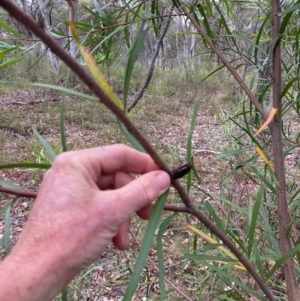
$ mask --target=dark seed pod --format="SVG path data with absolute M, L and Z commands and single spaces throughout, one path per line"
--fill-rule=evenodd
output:
M 184 176 L 191 170 L 192 166 L 190 163 L 186 163 L 186 164 L 181 165 L 171 171 L 171 175 L 170 173 L 172 179 L 174 180 L 180 178 Z

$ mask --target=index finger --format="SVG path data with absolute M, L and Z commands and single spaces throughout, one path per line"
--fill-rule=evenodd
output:
M 104 146 L 91 149 L 83 150 L 78 160 L 84 164 L 95 176 L 97 178 L 101 174 L 112 174 L 119 171 L 130 173 L 143 174 L 155 170 L 159 169 L 152 159 L 148 154 L 142 153 L 134 149 L 124 145 L 120 144 L 116 144 L 114 145 Z

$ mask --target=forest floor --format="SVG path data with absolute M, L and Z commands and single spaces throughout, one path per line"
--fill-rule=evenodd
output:
M 6 163 L 31 161 L 40 163 L 47 154 L 32 132 L 33 127 L 46 139 L 53 148 L 61 151 L 60 132 L 60 102 L 52 92 L 42 92 L 31 89 L 24 89 L 8 93 L 0 96 L 0 142 L 1 146 L 0 151 L 1 164 Z M 161 97 L 145 97 L 131 113 L 134 122 L 140 130 L 151 142 L 158 151 L 168 158 L 170 166 L 174 167 L 186 161 L 187 138 L 194 104 L 181 102 L 172 97 L 167 98 Z M 138 251 L 138 237 L 142 237 L 142 232 L 145 226 L 144 222 L 134 220 L 133 224 L 138 224 L 140 228 L 135 234 L 137 241 L 132 238 L 132 249 L 125 252 L 120 252 L 111 247 L 102 256 L 101 260 L 70 284 L 71 300 L 119 300 L 122 296 L 130 275 L 128 267 L 133 268 L 134 259 Z M 117 127 L 114 116 L 98 103 L 79 99 L 66 95 L 65 110 L 65 124 L 67 145 L 69 150 L 74 150 L 116 143 L 126 143 Z M 213 112 L 213 106 L 201 102 L 192 142 L 192 146 L 195 166 L 207 190 L 212 194 L 218 194 L 220 177 L 215 176 L 222 173 L 224 166 L 215 160 L 223 142 L 220 133 L 220 124 Z M 180 257 L 190 247 L 190 240 L 194 236 L 185 229 L 185 222 L 183 218 L 178 217 L 172 224 L 176 229 L 169 228 L 169 235 L 165 242 L 165 248 L 168 254 L 166 259 L 168 274 L 172 274 L 174 285 L 189 294 L 189 290 L 195 291 L 196 287 L 189 287 L 194 282 L 187 279 L 179 279 L 176 275 L 179 270 L 189 270 Z M 11 169 L 0 171 L 0 179 L 12 182 L 29 190 L 38 190 L 44 171 L 34 170 Z M 32 199 L 19 198 L 13 203 L 11 211 L 12 222 L 10 239 L 13 246 L 21 233 L 33 202 Z M 155 260 L 155 250 L 151 250 L 153 263 L 149 261 L 147 266 L 149 279 L 144 281 L 145 285 L 141 285 L 137 292 L 136 300 L 144 300 L 144 296 L 158 294 L 157 273 L 154 265 Z M 1 208 L 11 199 L 8 195 L 0 194 Z M 4 218 L 3 214 L 0 218 L 0 236 L 4 231 Z M 180 294 L 175 294 L 175 300 L 181 300 Z M 2 248 L 2 257 L 5 249 Z M 181 242 L 182 246 L 178 247 Z
M 24 89 L 0 95 L 0 164 L 26 161 L 43 162 L 50 160 L 42 146 L 34 135 L 32 129 L 35 128 L 48 142 L 55 149 L 61 153 L 60 128 L 60 98 L 55 93 L 30 89 Z M 193 200 L 199 204 L 209 200 L 211 205 L 224 212 L 217 200 L 224 185 L 223 180 L 228 173 L 232 173 L 232 161 L 219 155 L 230 148 L 227 135 L 230 128 L 220 122 L 216 114 L 217 104 L 220 99 L 209 102 L 201 100 L 192 141 L 192 150 L 195 166 L 202 183 L 195 180 L 193 185 L 206 191 L 211 197 L 196 190 L 192 194 Z M 149 140 L 158 152 L 166 157 L 170 166 L 174 167 L 186 161 L 187 140 L 194 103 L 181 101 L 174 97 L 145 96 L 131 114 L 132 119 L 139 129 Z M 110 246 L 97 262 L 70 283 L 68 288 L 69 300 L 97 300 L 102 301 L 121 300 L 130 278 L 130 272 L 134 267 L 135 260 L 146 223 L 134 218 L 133 222 L 131 247 L 128 251 L 120 252 Z M 168 228 L 163 240 L 165 255 L 166 276 L 170 282 L 168 288 L 168 300 L 186 300 L 183 294 L 187 294 L 193 300 L 214 300 L 214 296 L 202 299 L 198 294 L 209 295 L 212 283 L 207 283 L 204 276 L 206 268 L 185 260 L 182 256 L 193 251 L 195 234 L 186 228 L 186 222 L 196 224 L 195 220 L 182 214 L 176 216 Z M 114 116 L 100 103 L 79 99 L 66 95 L 65 108 L 65 130 L 68 149 L 75 150 L 116 143 L 126 143 L 118 129 Z M 156 249 L 153 247 L 134 300 L 157 300 L 159 295 Z M 45 171 L 17 169 L 0 170 L 0 179 L 12 182 L 29 190 L 37 191 Z M 33 199 L 19 198 L 12 203 L 10 244 L 14 245 L 22 231 L 32 205 Z M 239 203 L 252 193 L 255 183 L 247 176 L 233 177 L 229 194 L 232 201 Z M 0 209 L 13 198 L 5 194 L 0 194 Z M 0 218 L 0 235 L 3 236 L 5 217 L 3 214 Z M 169 202 L 178 203 L 178 199 L 172 194 Z M 231 104 L 223 104 L 223 113 Z M 163 219 L 171 214 L 164 212 Z M 1 257 L 6 253 L 2 246 Z

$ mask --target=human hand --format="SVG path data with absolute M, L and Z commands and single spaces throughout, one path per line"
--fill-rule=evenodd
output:
M 52 167 L 45 174 L 39 193 L 29 217 L 28 221 L 19 241 L 13 250 L 12 257 L 19 262 L 39 262 L 45 266 L 51 266 L 51 270 L 59 269 L 63 270 L 69 280 L 79 272 L 97 259 L 112 240 L 118 249 L 126 249 L 129 245 L 128 233 L 130 225 L 130 217 L 135 211 L 141 218 L 148 219 L 151 212 L 151 202 L 169 188 L 170 178 L 168 174 L 159 170 L 151 158 L 147 155 L 139 152 L 123 145 L 114 145 L 61 154 L 55 160 Z M 130 173 L 142 175 L 135 179 Z

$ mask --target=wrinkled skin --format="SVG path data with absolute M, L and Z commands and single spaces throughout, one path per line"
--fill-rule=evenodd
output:
M 10 254 L 0 265 L 0 280 L 4 289 L 0 289 L 0 300 L 12 300 L 16 301 L 51 300 L 64 288 L 71 279 L 83 269 L 96 260 L 112 241 L 118 249 L 123 250 L 129 248 L 129 238 L 130 216 L 136 212 L 142 219 L 148 219 L 151 213 L 151 203 L 169 187 L 170 179 L 167 173 L 160 171 L 149 156 L 122 145 L 114 145 L 79 151 L 69 152 L 59 155 L 55 160 L 52 167 L 46 172 L 37 197 L 27 223 L 18 242 Z M 132 174 L 140 174 L 135 179 Z

